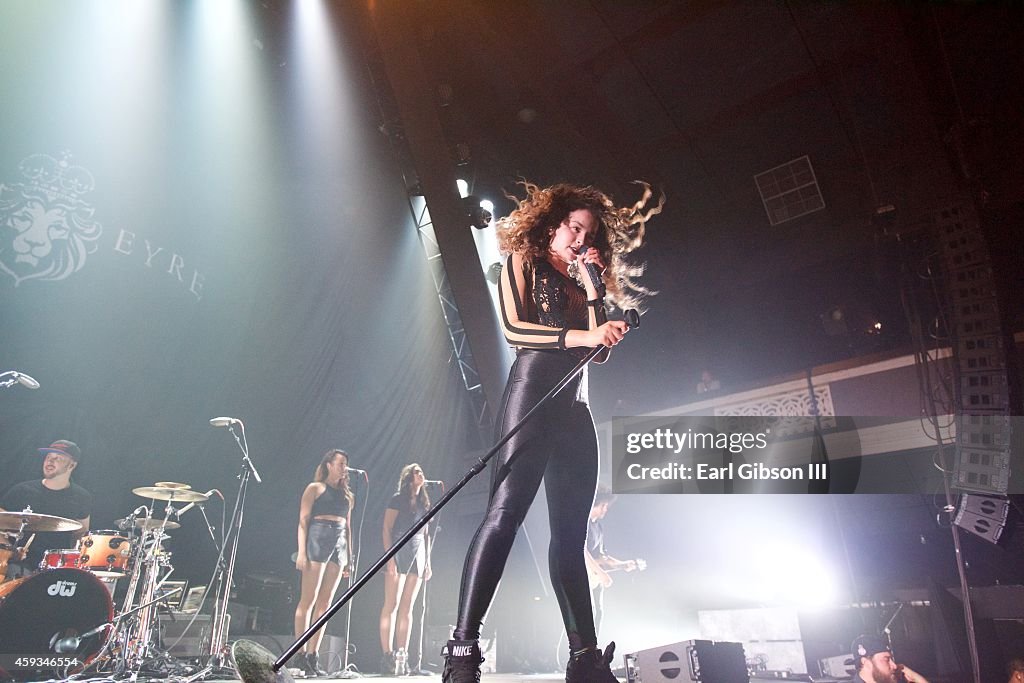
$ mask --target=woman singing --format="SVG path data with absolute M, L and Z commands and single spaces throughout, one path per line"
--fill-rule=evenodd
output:
M 643 269 L 629 266 L 622 258 L 641 244 L 647 219 L 661 210 L 661 204 L 644 211 L 652 192 L 645 184 L 643 197 L 635 205 L 617 208 L 607 196 L 594 188 L 562 184 L 543 189 L 525 182 L 527 196 L 509 216 L 499 221 L 498 237 L 502 252 L 509 253 L 499 284 L 501 322 L 507 341 L 517 349 L 499 414 L 498 431 L 503 436 L 594 347 L 617 345 L 628 329 L 623 321 L 607 321 L 603 301 L 585 269 L 588 263 L 598 268 L 610 300 L 624 309 L 645 291 L 630 280 Z M 549 572 L 571 648 L 565 677 L 568 683 L 615 683 L 610 667 L 614 643 L 602 654 L 597 645 L 584 552 L 589 515 L 598 477 L 598 450 L 594 424 L 587 401 L 587 378 L 584 370 L 521 429 L 498 453 L 487 512 L 468 550 L 463 572 L 457 626 L 445 652 L 444 683 L 478 683 L 482 659 L 478 643 L 482 622 L 490 605 L 516 535 L 543 478 L 550 523 Z
M 413 607 L 422 582 L 431 579 L 429 537 L 425 526 L 387 563 L 385 575 L 385 600 L 380 616 L 380 637 L 383 654 L 381 672 L 385 675 L 407 675 L 407 656 Z M 385 512 L 383 524 L 383 542 L 385 550 L 390 548 L 396 538 L 412 526 L 430 507 L 430 500 L 424 485 L 425 478 L 421 467 L 413 462 L 402 469 L 398 484 L 398 492 L 393 495 Z
M 330 604 L 342 577 L 349 575 L 351 512 L 355 499 L 349 487 L 348 456 L 343 450 L 332 449 L 326 452 L 315 472 L 314 481 L 308 484 L 301 498 L 298 531 L 298 548 L 296 567 L 301 573 L 301 596 L 295 612 L 295 632 L 297 637 L 306 631 L 312 622 L 321 616 Z M 318 666 L 318 650 L 323 634 L 322 629 L 307 642 L 299 656 L 299 665 L 308 676 L 326 675 Z

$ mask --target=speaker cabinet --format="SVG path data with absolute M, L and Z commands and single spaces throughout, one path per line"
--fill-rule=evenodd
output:
M 624 657 L 628 683 L 668 683 L 691 682 L 714 683 L 749 683 L 743 647 L 740 643 L 699 640 L 690 640 L 628 654 Z

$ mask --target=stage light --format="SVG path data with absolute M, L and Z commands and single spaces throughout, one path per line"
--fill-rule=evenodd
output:
M 465 198 L 469 196 L 469 190 L 467 181 L 461 178 L 457 178 L 456 182 L 460 197 Z
M 489 226 L 492 219 L 492 213 L 483 207 L 483 205 L 479 198 L 474 195 L 466 195 L 462 200 L 464 209 L 470 220 L 470 224 L 477 229 L 484 229 Z
M 784 548 L 774 544 L 755 556 L 774 559 L 767 560 L 758 568 L 760 601 L 767 604 L 808 607 L 823 607 L 836 602 L 837 592 L 835 582 L 830 571 L 817 557 L 803 548 L 797 547 Z

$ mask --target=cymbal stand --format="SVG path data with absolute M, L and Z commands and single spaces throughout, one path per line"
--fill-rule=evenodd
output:
M 235 673 L 227 646 L 227 608 L 233 581 L 233 576 L 248 484 L 251 476 L 258 484 L 263 482 L 249 456 L 247 442 L 245 438 L 244 425 L 241 421 L 236 421 L 241 427 L 241 434 L 235 431 L 235 423 L 229 424 L 228 428 L 242 452 L 242 467 L 238 476 L 239 488 L 229 526 L 217 560 L 218 565 L 217 592 L 212 623 L 207 665 L 195 674 L 183 680 L 183 683 L 191 683 L 196 680 L 205 679 L 208 675 L 226 672 L 233 677 Z M 227 566 L 223 567 L 222 558 L 227 551 Z
M 144 570 L 144 577 L 139 602 L 147 606 L 140 610 L 135 625 L 135 640 L 130 642 L 126 658 L 129 669 L 140 670 L 146 659 L 156 656 L 153 649 L 153 630 L 157 625 L 154 605 L 156 592 L 159 586 L 173 570 L 169 560 L 169 554 L 163 551 L 162 540 L 167 536 L 163 533 L 165 526 L 155 528 L 153 543 L 147 559 L 148 566 Z M 161 567 L 171 567 L 166 575 L 160 578 Z
M 144 527 L 142 528 L 132 565 L 132 572 L 131 576 L 121 609 L 124 613 L 132 610 L 137 587 L 142 573 L 144 563 L 146 562 L 145 555 L 145 549 L 149 534 L 152 530 Z M 133 523 L 136 515 L 134 513 L 127 518 L 130 520 L 128 529 L 134 529 Z M 144 518 L 149 520 L 151 512 L 146 508 Z

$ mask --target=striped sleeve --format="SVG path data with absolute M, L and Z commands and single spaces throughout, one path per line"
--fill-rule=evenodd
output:
M 502 271 L 499 290 L 499 304 L 503 332 L 509 344 L 516 347 L 540 349 L 559 349 L 563 330 L 538 324 L 528 321 L 526 300 L 532 295 L 528 290 L 527 280 L 524 273 L 522 256 L 514 253 L 509 256 Z

